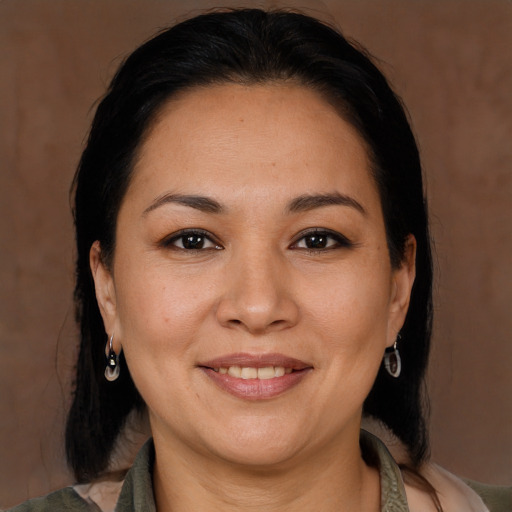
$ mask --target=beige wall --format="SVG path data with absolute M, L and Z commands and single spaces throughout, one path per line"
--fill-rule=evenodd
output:
M 440 1 L 330 1 L 288 2 L 288 5 L 313 6 L 326 19 L 335 19 L 348 35 L 360 40 L 382 60 L 381 65 L 409 107 L 424 159 L 438 262 L 434 351 L 430 374 L 432 402 L 432 449 L 434 459 L 460 475 L 495 483 L 512 482 L 512 257 L 512 63 L 512 3 L 506 0 Z M 76 339 L 71 298 L 73 246 L 68 189 L 92 113 L 91 104 L 100 95 L 122 56 L 152 33 L 193 9 L 215 4 L 204 1 L 185 2 L 134 0 L 3 0 L 0 7 L 0 508 L 60 486 L 70 480 L 63 461 L 62 436 L 63 412 L 68 403 Z M 250 1 L 235 5 L 284 5 Z

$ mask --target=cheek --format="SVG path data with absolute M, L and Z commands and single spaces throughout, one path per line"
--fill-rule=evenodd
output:
M 211 300 L 208 294 L 194 280 L 174 278 L 170 272 L 156 266 L 149 265 L 144 269 L 139 266 L 136 270 L 127 261 L 119 270 L 118 282 L 123 284 L 116 290 L 120 339 L 128 359 L 133 359 L 136 365 L 147 363 L 157 365 L 159 361 L 166 360 L 167 365 L 172 364 L 176 356 L 190 349 L 190 345 L 209 311 Z M 166 355 L 174 357 L 166 359 Z
M 182 390 L 188 386 L 187 376 L 193 365 L 194 355 L 197 350 L 198 329 L 204 309 L 198 301 L 197 295 L 186 291 L 187 287 L 172 286 L 161 279 L 152 279 L 150 275 L 144 274 L 145 279 L 123 280 L 129 283 L 123 287 L 118 310 L 122 336 L 121 340 L 126 361 L 134 382 L 144 400 L 151 410 L 158 410 L 163 414 L 174 411 L 179 403 L 175 391 Z
M 322 339 L 321 369 L 325 369 L 325 377 L 321 391 L 332 406 L 334 411 L 342 404 L 350 411 L 359 408 L 372 387 L 382 360 L 386 345 L 389 314 L 389 281 L 378 275 L 363 277 L 359 273 L 350 278 L 346 275 L 334 283 L 330 292 L 320 301 L 316 297 L 311 300 L 323 306 L 315 308 L 315 320 L 312 324 L 318 339 Z M 338 412 L 333 412 L 333 421 L 337 420 Z
M 304 297 L 305 309 L 312 315 L 312 320 L 321 331 L 325 333 L 327 338 L 338 344 L 343 340 L 354 340 L 350 348 L 356 350 L 380 334 L 385 338 L 387 322 L 389 318 L 389 305 L 391 290 L 391 279 L 389 270 L 377 261 L 372 265 L 357 268 L 348 266 L 342 272 L 338 271 L 326 276 L 322 279 L 318 279 L 319 276 L 312 276 L 313 286 L 306 282 L 299 293 Z
M 343 403 L 347 410 L 356 410 L 362 403 L 371 389 L 383 357 L 386 345 L 389 314 L 390 274 L 385 267 L 380 269 L 376 263 L 371 272 L 366 269 L 362 272 L 360 268 L 334 275 L 321 287 L 309 288 L 308 302 L 310 318 L 309 326 L 312 330 L 310 337 L 322 344 L 319 353 L 318 368 L 325 370 L 321 391 L 322 399 L 328 402 L 333 411 L 338 411 L 339 404 Z M 333 422 L 337 421 L 337 412 L 333 412 Z M 306 286 L 303 293 L 308 293 Z

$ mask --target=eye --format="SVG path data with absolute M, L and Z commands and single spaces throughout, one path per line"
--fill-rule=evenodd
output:
M 300 237 L 291 246 L 292 249 L 304 249 L 312 251 L 319 250 L 325 250 L 334 249 L 342 247 L 349 247 L 353 245 L 344 235 L 330 230 L 320 229 L 315 229 L 306 233 L 302 233 Z
M 163 245 L 166 247 L 170 247 L 185 250 L 203 250 L 214 249 L 219 250 L 223 248 L 212 239 L 211 235 L 204 231 L 200 230 L 187 230 L 176 233 L 165 239 Z

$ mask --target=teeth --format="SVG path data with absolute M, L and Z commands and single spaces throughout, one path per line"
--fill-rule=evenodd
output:
M 273 378 L 277 376 L 274 367 L 265 367 L 263 368 L 259 368 L 257 371 L 257 378 L 261 380 L 269 379 Z
M 258 377 L 258 371 L 256 368 L 248 367 L 243 367 L 241 370 L 241 378 L 244 379 L 254 379 Z
M 241 377 L 241 371 L 242 369 L 238 366 L 230 366 L 228 370 L 228 375 L 239 378 Z
M 233 366 L 228 367 L 230 368 L 222 367 L 213 369 L 219 373 L 228 375 L 236 378 L 240 378 L 245 380 L 250 379 L 256 379 L 265 380 L 283 376 L 292 372 L 292 368 L 286 368 L 279 366 L 274 367 L 272 366 L 260 368 Z
M 284 375 L 285 373 L 285 369 L 282 367 L 276 367 L 275 370 L 275 375 L 276 377 L 280 377 Z

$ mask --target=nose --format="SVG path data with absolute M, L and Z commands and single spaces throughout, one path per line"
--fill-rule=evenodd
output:
M 294 326 L 299 320 L 299 308 L 294 296 L 291 275 L 283 258 L 278 255 L 260 251 L 248 255 L 246 251 L 233 257 L 226 271 L 224 292 L 218 304 L 216 313 L 218 321 L 225 327 L 242 329 L 252 334 L 263 334 L 288 328 Z

